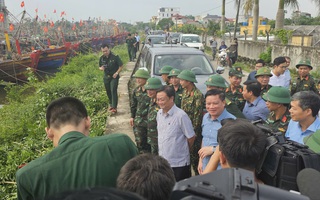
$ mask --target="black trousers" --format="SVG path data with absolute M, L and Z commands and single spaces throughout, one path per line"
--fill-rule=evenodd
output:
M 183 180 L 191 177 L 191 166 L 189 165 L 181 167 L 172 167 L 176 181 L 177 182 L 181 180 Z

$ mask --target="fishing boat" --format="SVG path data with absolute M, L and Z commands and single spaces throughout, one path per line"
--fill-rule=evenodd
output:
M 54 46 L 50 46 L 49 48 L 41 50 L 36 50 L 40 52 L 40 56 L 37 67 L 37 71 L 47 72 L 51 72 L 56 70 L 64 64 L 66 60 L 68 52 L 68 48 L 66 46 L 58 47 Z

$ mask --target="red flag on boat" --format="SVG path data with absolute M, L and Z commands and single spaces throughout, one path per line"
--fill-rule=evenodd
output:
M 46 18 L 46 14 L 44 14 L 44 18 Z
M 54 9 L 53 13 L 56 13 L 56 9 Z
M 25 5 L 24 1 L 22 1 L 20 5 L 22 7 L 26 6 Z
M 55 22 L 51 21 L 50 26 L 53 27 L 54 27 L 54 23 Z
M 12 24 L 10 24 L 9 29 L 11 31 L 15 30 L 14 29 L 14 25 Z
M 76 30 L 76 24 L 74 24 L 72 28 L 72 30 Z
M 46 34 L 48 31 L 48 27 L 45 26 L 43 29 Z
M 80 27 L 84 25 L 83 24 L 82 20 L 80 20 L 80 24 L 79 25 Z
M 60 16 L 61 18 L 64 14 L 65 16 L 65 11 L 62 11 Z
M 74 18 L 72 17 L 73 22 L 74 20 Z
M 35 10 L 36 14 L 38 12 L 38 8 L 36 8 Z
M 4 22 L 4 15 L 1 11 L 0 16 L 0 22 Z

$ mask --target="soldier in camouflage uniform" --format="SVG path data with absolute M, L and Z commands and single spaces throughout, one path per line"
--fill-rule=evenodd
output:
M 133 60 L 135 56 L 135 47 L 136 41 L 135 37 L 134 37 L 129 33 L 127 38 L 126 41 L 128 52 L 129 57 L 130 61 L 134 61 Z
M 291 118 L 289 111 L 289 105 L 291 101 L 291 98 L 289 90 L 287 88 L 279 86 L 273 86 L 267 93 L 263 95 L 263 99 L 266 100 L 266 104 L 268 108 L 270 111 L 270 113 L 267 119 L 264 124 L 269 126 L 273 131 L 278 132 L 285 134 L 290 120 Z
M 204 83 L 207 87 L 207 91 L 211 90 L 212 89 L 216 89 L 224 91 L 227 87 L 226 85 L 226 81 L 222 76 L 218 74 L 214 74 L 214 75 L 209 76 L 208 80 Z M 245 118 L 243 114 L 235 104 L 227 98 L 225 98 L 226 103 L 225 107 L 227 111 L 235 116 L 235 117 L 240 118 Z
M 160 70 L 159 72 L 160 72 L 162 80 L 167 84 L 165 85 L 170 85 L 170 80 L 168 76 L 170 72 L 173 68 L 173 67 L 166 65 L 167 66 L 163 66 Z
M 202 133 L 201 127 L 203 115 L 204 103 L 204 99 L 203 95 L 200 90 L 196 87 L 194 83 L 197 83 L 194 73 L 190 70 L 183 70 L 178 76 L 181 85 L 184 90 L 182 96 L 181 109 L 185 111 L 189 117 L 193 125 L 194 130 L 196 134 L 196 138 L 191 150 L 190 156 L 191 160 L 191 164 L 196 174 L 198 174 L 198 169 L 199 156 L 198 152 L 201 147 L 202 136 L 201 131 Z
M 181 70 L 177 69 L 172 69 L 169 74 L 168 77 L 172 86 L 175 91 L 175 98 L 174 100 L 177 107 L 181 108 L 181 104 L 183 89 L 181 85 L 180 84 L 180 80 L 177 76 L 180 74 Z
M 271 71 L 271 70 L 266 67 L 261 67 L 263 68 L 260 68 L 257 72 L 255 76 L 256 80 L 261 84 L 261 91 L 260 96 L 262 96 L 273 86 L 269 85 L 269 83 L 270 77 L 272 76 Z
M 150 152 L 151 151 L 150 146 L 147 142 L 147 118 L 149 105 L 150 101 L 150 97 L 148 97 L 146 89 L 144 87 L 148 78 L 150 78 L 150 76 L 149 72 L 143 69 L 138 69 L 134 75 L 135 78 L 138 85 L 133 91 L 133 93 L 131 99 L 131 113 L 130 124 L 133 128 L 135 139 L 139 152 L 142 153 Z
M 236 68 L 231 68 L 229 72 L 229 77 L 230 85 L 226 90 L 226 97 L 234 103 L 236 104 L 240 111 L 242 111 L 245 105 L 245 99 L 244 99 L 242 94 L 243 88 L 240 84 L 243 76 L 241 67 L 234 67 Z
M 161 80 L 157 78 L 153 77 L 148 79 L 145 85 L 145 89 L 147 90 L 147 93 L 150 98 L 150 102 L 148 112 L 147 121 L 148 119 L 147 132 L 148 143 L 151 147 L 151 153 L 157 155 L 158 155 L 158 140 L 157 123 L 156 116 L 157 118 L 157 113 L 160 108 L 156 103 L 156 99 L 157 89 L 161 88 L 162 86 Z
M 314 68 L 311 66 L 311 62 L 308 60 L 301 60 L 296 66 L 296 67 L 298 70 L 298 76 L 291 84 L 291 95 L 292 95 L 297 92 L 302 91 L 312 91 L 318 94 L 318 89 L 317 91 L 316 83 L 312 76 L 308 73 Z

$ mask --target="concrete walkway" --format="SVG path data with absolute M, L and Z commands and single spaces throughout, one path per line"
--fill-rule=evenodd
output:
M 127 134 L 134 142 L 134 136 L 132 128 L 129 123 L 129 122 L 131 116 L 130 111 L 130 106 L 128 88 L 128 82 L 130 79 L 130 77 L 135 65 L 135 62 L 128 62 L 120 74 L 120 76 L 118 88 L 118 93 L 119 99 L 118 103 L 117 114 L 111 115 L 108 118 L 106 124 L 106 134 L 115 133 L 122 133 Z

